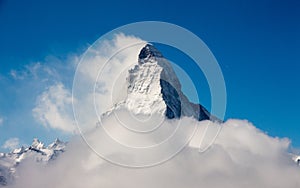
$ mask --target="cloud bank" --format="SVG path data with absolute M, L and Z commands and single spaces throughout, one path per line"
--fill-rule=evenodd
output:
M 203 153 L 198 153 L 197 143 L 201 134 L 196 134 L 188 147 L 173 158 L 162 164 L 148 168 L 135 169 L 122 167 L 114 165 L 103 160 L 88 148 L 86 144 L 78 137 L 70 141 L 65 153 L 56 160 L 45 166 L 28 160 L 19 167 L 18 178 L 12 188 L 28 187 L 35 188 L 41 187 L 48 188 L 52 187 L 63 188 L 72 187 L 77 188 L 86 187 L 93 188 L 104 187 L 108 188 L 127 187 L 137 188 L 140 187 L 148 188 L 157 187 L 170 187 L 179 188 L 183 187 L 236 188 L 240 187 L 249 188 L 257 187 L 280 188 L 284 187 L 293 188 L 298 188 L 300 185 L 300 169 L 292 160 L 288 152 L 290 143 L 288 139 L 272 138 L 256 128 L 250 123 L 246 121 L 232 119 L 223 124 L 223 129 L 213 146 L 207 151 Z M 207 122 L 201 122 L 193 121 L 199 128 L 198 133 L 201 133 Z M 190 126 L 192 119 L 181 119 L 181 123 L 186 126 Z M 110 155 L 116 155 L 120 157 L 125 157 L 121 151 L 115 153 L 112 149 Z M 102 137 L 92 137 L 93 141 L 97 143 L 101 143 Z M 116 126 L 109 121 L 108 125 L 102 125 L 112 127 Z M 166 151 L 156 151 L 155 155 L 159 155 Z M 127 135 L 122 135 L 124 139 Z

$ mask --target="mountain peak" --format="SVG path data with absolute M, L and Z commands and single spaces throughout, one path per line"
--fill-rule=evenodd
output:
M 66 143 L 64 142 L 63 142 L 57 138 L 56 138 L 54 142 L 48 146 L 48 148 L 53 149 L 59 150 L 64 148 Z
M 39 150 L 45 148 L 44 143 L 40 142 L 39 139 L 35 138 L 34 138 L 32 143 L 31 146 L 32 148 L 39 149 Z
M 145 62 L 151 60 L 149 59 L 163 58 L 163 56 L 154 46 L 150 44 L 146 44 L 145 47 L 142 48 L 139 54 L 138 58 L 139 58 L 138 60 L 139 64 L 143 64 Z
M 112 110 L 111 110 L 103 115 L 108 114 L 114 109 L 118 109 L 121 105 L 134 114 L 144 115 L 159 114 L 167 117 L 168 119 L 179 118 L 183 116 L 193 117 L 198 120 L 219 120 L 211 115 L 202 105 L 191 103 L 181 90 L 181 85 L 170 62 L 166 59 L 164 57 L 160 51 L 156 49 L 153 45 L 147 43 L 141 50 L 138 56 L 138 64 L 129 70 L 127 80 L 127 97 L 123 101 L 115 103 Z

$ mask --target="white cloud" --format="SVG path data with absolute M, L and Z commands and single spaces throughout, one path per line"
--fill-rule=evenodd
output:
M 12 70 L 11 69 L 10 74 L 14 79 L 17 79 L 17 74 L 16 70 Z
M 300 184 L 300 169 L 292 160 L 288 152 L 289 146 L 289 140 L 270 137 L 262 132 L 246 121 L 236 120 L 230 120 L 224 123 L 222 131 L 212 148 L 204 153 L 199 153 L 198 148 L 188 147 L 181 152 L 175 157 L 163 164 L 149 168 L 133 169 L 113 165 L 101 159 L 90 150 L 81 138 L 73 138 L 66 150 L 57 160 L 47 166 L 40 165 L 29 161 L 21 165 L 18 178 L 15 185 L 16 188 L 25 187 L 37 188 L 42 184 L 45 188 L 52 187 L 63 188 L 72 187 L 76 188 L 85 187 L 93 188 L 100 187 L 112 188 L 123 187 L 129 187 L 136 188 L 140 187 L 149 188 L 155 187 L 159 188 L 170 187 L 176 188 L 187 187 L 196 187 L 215 188 L 219 187 L 228 188 L 279 187 L 298 188 Z M 117 152 L 107 144 L 107 152 L 111 152 L 109 156 L 122 158 L 127 157 L 121 150 Z M 181 120 L 184 126 L 191 126 L 191 120 L 186 118 Z M 101 144 L 103 138 L 100 136 L 92 138 L 95 143 Z M 201 130 L 207 122 L 195 122 Z M 166 151 L 162 150 L 152 154 L 160 155 Z M 113 127 L 110 120 L 108 124 L 103 126 Z M 170 121 L 172 127 L 178 120 L 174 121 Z M 126 138 L 126 135 L 122 134 L 120 138 Z M 163 125 L 168 127 L 168 123 Z M 97 135 L 97 129 L 94 133 Z M 152 138 L 148 138 L 150 142 Z
M 112 107 L 110 95 L 107 91 L 111 91 L 111 88 L 120 71 L 132 64 L 136 63 L 140 47 L 141 49 L 145 42 L 132 36 L 126 36 L 123 34 L 118 34 L 110 41 L 104 41 L 98 46 L 89 49 L 90 58 L 86 58 L 77 71 L 77 78 L 80 79 L 80 83 L 75 85 L 75 94 L 74 98 L 78 101 L 75 105 L 76 107 L 76 111 L 80 113 L 79 124 L 82 125 L 80 121 L 82 118 L 85 121 L 84 126 L 91 127 L 95 126 L 98 120 L 94 112 L 94 96 L 97 98 L 101 98 L 101 102 L 97 102 L 98 109 L 101 109 L 99 114 L 105 112 L 108 108 Z M 74 76 L 70 73 L 75 67 L 79 59 L 77 55 L 72 55 L 67 58 L 67 63 L 63 65 L 60 63 L 56 63 L 54 67 L 39 63 L 32 64 L 25 67 L 25 70 L 18 72 L 14 70 L 11 71 L 11 75 L 17 79 L 24 79 L 27 77 L 36 78 L 43 81 L 46 79 L 53 80 L 60 83 L 58 84 L 54 83 L 37 98 L 37 104 L 33 111 L 34 116 L 40 123 L 46 127 L 61 130 L 65 132 L 73 132 L 75 127 L 74 125 L 70 91 L 66 89 L 65 84 L 71 85 L 71 80 Z M 113 54 L 123 48 L 134 44 L 136 45 L 132 47 L 120 52 L 117 57 L 113 58 L 106 66 L 100 81 L 104 79 L 106 80 L 105 84 L 94 93 L 94 84 L 97 79 L 98 71 Z M 49 62 L 59 62 L 62 61 L 54 57 L 48 57 L 46 61 Z M 129 64 L 120 66 L 123 62 Z
M 65 57 L 59 58 L 58 58 L 54 56 L 47 56 L 43 61 L 39 62 L 30 63 L 26 65 L 20 69 L 12 69 L 10 72 L 10 76 L 15 80 L 16 80 L 23 83 L 21 84 L 26 84 L 25 81 L 28 81 L 33 82 L 38 85 L 39 83 L 41 86 L 41 81 L 44 82 L 55 82 L 60 81 L 64 82 L 66 81 L 70 83 L 72 80 L 75 67 L 78 62 L 79 58 L 77 54 L 70 54 Z
M 112 93 L 120 93 L 124 88 L 129 67 L 137 63 L 139 51 L 145 44 L 146 42 L 133 36 L 129 36 L 122 34 L 116 34 L 112 40 L 99 41 L 88 50 L 84 58 L 78 66 L 74 79 L 73 92 L 73 96 L 77 99 L 78 103 L 74 105 L 78 123 L 82 129 L 95 125 L 98 119 L 95 113 L 95 106 L 97 109 L 98 115 L 100 115 L 108 110 L 113 106 Z M 97 84 L 95 89 L 94 87 L 96 82 Z
M 7 149 L 8 149 L 12 150 L 17 148 L 18 146 L 19 148 L 20 142 L 18 138 L 11 138 L 6 141 L 5 142 L 2 147 L 2 148 Z
M 73 132 L 75 129 L 73 118 L 72 109 L 72 99 L 69 89 L 68 91 L 62 83 L 58 83 L 51 86 L 45 91 L 37 98 L 36 106 L 33 110 L 33 114 L 36 120 L 42 124 L 43 126 L 68 132 Z
M 34 63 L 26 65 L 25 65 L 24 69 L 20 70 L 14 70 L 14 69 L 10 71 L 10 75 L 16 80 L 23 80 L 29 77 L 37 78 L 38 74 L 41 70 L 43 68 L 40 62 L 36 62 L 38 63 Z
M 38 122 L 33 118 L 29 116 L 34 107 L 36 110 L 35 117 L 41 125 L 45 126 L 49 129 L 56 125 L 53 121 L 49 120 L 56 118 L 56 122 L 62 121 L 66 122 L 70 116 L 64 118 L 64 114 L 57 114 L 59 115 L 51 118 L 50 108 L 47 114 L 42 114 L 42 109 L 42 104 L 38 107 L 34 104 L 38 105 L 39 101 L 41 94 L 47 92 L 51 86 L 57 85 L 58 82 L 65 86 L 64 89 L 71 87 L 74 71 L 75 69 L 74 62 L 77 61 L 77 56 L 73 54 L 66 56 L 61 56 L 59 59 L 52 56 L 47 56 L 43 61 L 31 63 L 10 71 L 10 75 L 7 75 L 0 81 L 4 88 L 8 88 L 2 91 L 3 96 L 13 96 L 6 98 L 7 104 L 11 104 L 11 108 L 16 110 L 12 113 L 6 113 L 4 118 L 5 124 L 7 120 L 11 120 L 9 128 L 5 131 L 0 131 L 0 137 L 7 137 L 7 134 L 13 133 L 19 135 L 24 134 L 24 130 L 19 128 L 21 126 L 25 126 L 29 136 L 34 132 Z M 42 131 L 38 137 L 42 136 L 47 132 L 50 134 L 57 134 L 58 131 L 54 130 L 46 130 L 46 132 Z M 71 108 L 71 103 L 63 110 L 57 109 L 56 113 L 63 113 Z M 57 127 L 62 127 L 65 132 L 70 132 L 70 129 L 63 125 L 55 127 L 56 130 L 62 130 Z M 73 114 L 69 115 L 73 118 Z
M 4 120 L 4 118 L 2 117 L 0 117 L 0 126 L 3 124 Z
M 118 34 L 111 40 L 101 41 L 100 45 L 96 45 L 89 49 L 85 59 L 79 66 L 76 73 L 74 88 L 73 86 L 75 104 L 75 110 L 81 117 L 77 119 L 81 128 L 88 127 L 94 127 L 99 118 L 95 115 L 94 104 L 94 97 L 101 100 L 95 100 L 99 115 L 107 111 L 112 105 L 111 97 L 112 87 L 117 90 L 124 87 L 114 86 L 116 79 L 126 82 L 126 74 L 121 79 L 117 76 L 127 68 L 125 72 L 127 72 L 129 66 L 136 63 L 139 51 L 145 45 L 145 41 L 135 37 L 122 34 Z M 50 84 L 51 85 L 36 98 L 36 105 L 33 110 L 33 114 L 36 120 L 46 127 L 64 131 L 65 132 L 70 132 L 74 131 L 74 125 L 70 91 L 64 86 L 71 87 L 74 72 L 79 60 L 79 56 L 72 54 L 67 57 L 64 61 L 52 56 L 47 57 L 45 61 L 48 64 L 42 63 L 35 63 L 25 66 L 25 69 L 21 71 L 12 70 L 11 75 L 16 79 L 23 80 L 29 78 L 39 82 L 35 84 L 44 87 Z M 102 76 L 98 79 L 99 87 L 96 88 L 96 92 L 94 92 L 94 85 L 99 72 L 104 66 Z M 108 64 L 104 65 L 115 52 L 119 52 L 116 56 L 112 58 Z M 58 97 L 56 95 L 62 96 L 59 92 L 63 93 L 64 98 Z M 117 85 L 124 86 L 123 82 Z M 132 46 L 124 50 L 121 49 Z M 39 83 L 41 79 L 43 83 Z

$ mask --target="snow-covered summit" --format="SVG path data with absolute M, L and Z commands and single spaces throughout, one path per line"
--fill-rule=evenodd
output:
M 150 115 L 155 113 L 163 115 L 170 119 L 175 118 L 179 118 L 182 116 L 186 116 L 193 117 L 200 121 L 203 120 L 219 120 L 212 116 L 202 105 L 191 103 L 181 90 L 181 85 L 169 61 L 151 44 L 148 44 L 142 48 L 138 56 L 138 63 L 128 71 L 127 84 L 127 96 L 124 100 L 114 104 L 114 108 L 124 107 L 135 114 Z
M 146 44 L 146 46 L 142 48 L 142 49 L 139 54 L 138 59 L 139 64 L 142 64 L 148 61 L 150 61 L 150 59 L 155 60 L 158 58 L 163 58 L 163 56 L 154 46 L 150 44 Z
M 31 148 L 38 149 L 36 150 L 41 150 L 45 148 L 44 143 L 40 142 L 39 139 L 35 138 L 34 137 L 32 144 L 31 143 Z

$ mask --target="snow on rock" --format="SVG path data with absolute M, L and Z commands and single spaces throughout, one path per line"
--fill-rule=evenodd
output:
M 211 115 L 202 105 L 191 103 L 181 90 L 181 85 L 169 61 L 167 61 L 159 51 L 151 44 L 147 44 L 140 52 L 138 58 L 138 64 L 129 70 L 127 80 L 127 98 L 123 101 L 121 101 L 114 105 L 113 109 L 108 112 L 109 113 L 115 109 L 122 107 L 126 108 L 130 111 L 135 114 L 150 115 L 155 113 L 163 115 L 170 119 L 179 118 L 182 116 L 186 116 L 193 117 L 200 121 L 203 120 L 209 120 L 218 121 L 218 119 Z

